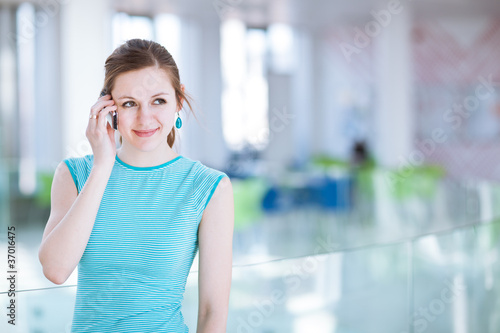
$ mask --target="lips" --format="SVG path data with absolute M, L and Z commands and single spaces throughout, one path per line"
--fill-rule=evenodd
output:
M 141 131 L 133 130 L 133 131 L 137 136 L 142 137 L 149 137 L 156 133 L 156 132 L 158 129 L 157 127 L 156 129 L 150 130 L 145 130 Z

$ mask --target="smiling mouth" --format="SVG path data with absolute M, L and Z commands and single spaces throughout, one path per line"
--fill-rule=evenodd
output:
M 136 135 L 140 137 L 149 137 L 156 133 L 156 132 L 158 129 L 157 127 L 156 129 L 150 130 L 141 131 L 133 130 Z

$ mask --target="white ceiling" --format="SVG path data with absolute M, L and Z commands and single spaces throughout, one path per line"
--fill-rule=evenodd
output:
M 387 7 L 390 0 L 259 0 L 114 0 L 114 8 L 132 10 L 140 13 L 149 14 L 161 11 L 175 12 L 200 18 L 211 18 L 218 17 L 216 7 L 223 10 L 228 9 L 231 15 L 238 16 L 253 25 L 266 25 L 270 22 L 284 22 L 315 27 L 321 27 L 344 23 L 366 22 L 370 17 L 370 11 L 374 9 L 383 9 Z M 412 8 L 414 17 L 416 18 L 467 16 L 490 15 L 500 16 L 500 0 L 400 0 L 401 6 L 405 8 Z
M 223 10 L 229 10 L 230 14 L 241 18 L 252 25 L 266 25 L 271 22 L 283 22 L 319 28 L 335 24 L 365 22 L 371 18 L 370 13 L 372 9 L 386 9 L 390 0 L 109 0 L 115 9 L 130 12 L 135 14 L 152 15 L 159 12 L 177 13 L 202 19 L 220 19 L 216 7 Z M 405 8 L 412 8 L 414 18 L 470 16 L 487 15 L 500 16 L 500 0 L 400 0 L 401 6 Z M 25 0 L 0 0 L 0 4 L 21 3 Z M 36 2 L 42 3 L 48 0 L 32 0 Z

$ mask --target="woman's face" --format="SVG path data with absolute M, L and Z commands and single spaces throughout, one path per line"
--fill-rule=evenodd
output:
M 176 101 L 175 91 L 166 72 L 156 67 L 149 67 L 142 69 L 128 72 L 118 75 L 111 93 L 114 101 L 117 106 L 118 128 L 123 140 L 122 144 L 144 152 L 160 151 L 168 146 L 167 137 L 174 125 L 175 119 L 175 113 L 179 110 Z

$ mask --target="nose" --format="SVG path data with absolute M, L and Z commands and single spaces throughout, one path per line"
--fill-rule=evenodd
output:
M 151 119 L 153 115 L 153 111 L 152 108 L 147 105 L 142 104 L 142 105 L 139 106 L 137 114 L 137 120 L 142 123 L 146 122 Z

